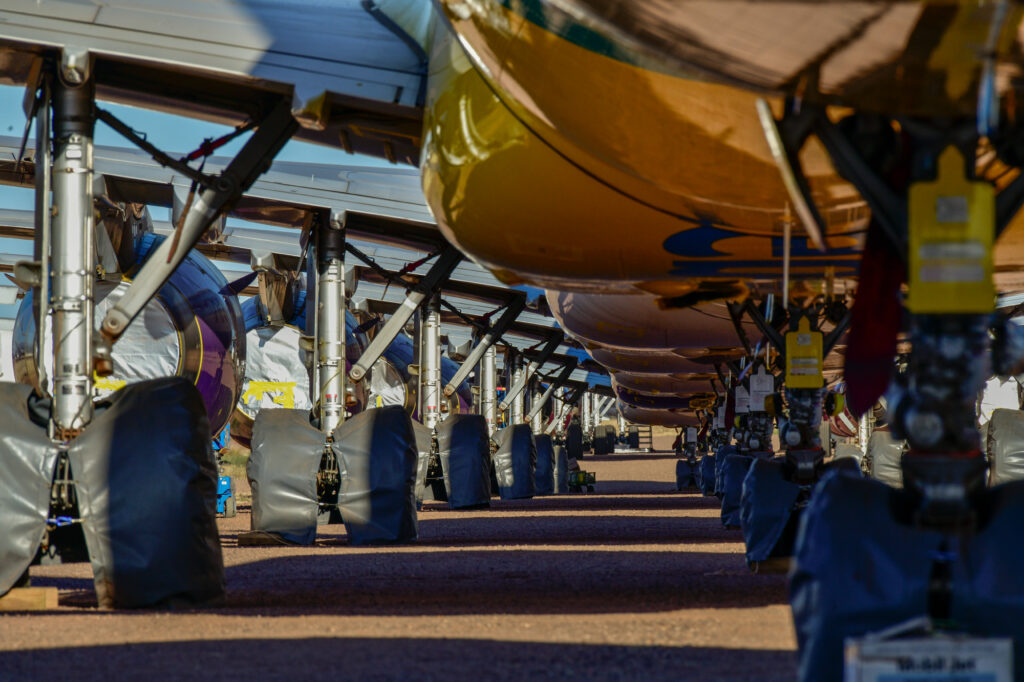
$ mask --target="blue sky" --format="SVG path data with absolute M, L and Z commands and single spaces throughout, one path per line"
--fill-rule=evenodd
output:
M 107 103 L 100 104 L 135 130 L 146 133 L 147 139 L 164 151 L 183 154 L 196 148 L 206 138 L 215 138 L 231 131 L 230 127 L 144 109 Z M 287 144 L 277 156 L 277 160 L 349 165 L 389 166 L 388 161 L 362 155 L 349 154 L 339 149 L 292 141 Z M 0 86 L 0 134 L 21 137 L 26 118 L 22 108 L 24 87 Z M 0 207 L 28 209 L 32 207 L 32 194 L 30 190 L 0 186 Z M 97 145 L 112 146 L 131 146 L 128 142 L 104 124 L 98 122 L 94 140 Z M 217 155 L 235 155 L 248 135 L 235 140 L 218 150 Z M 159 212 L 155 212 L 156 217 L 162 217 Z

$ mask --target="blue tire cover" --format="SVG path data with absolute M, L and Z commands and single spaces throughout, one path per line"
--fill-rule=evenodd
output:
M 790 585 L 790 598 L 800 653 L 800 679 L 806 682 L 842 678 L 844 638 L 864 635 L 925 614 L 932 557 L 939 551 L 943 536 L 937 531 L 918 528 L 911 524 L 913 510 L 908 493 L 836 469 L 825 474 L 813 494 L 798 533 Z M 1018 481 L 983 491 L 976 503 L 980 525 L 973 535 L 951 538 L 951 547 L 959 549 L 953 562 L 952 617 L 959 627 L 974 635 L 1013 638 L 1017 662 L 1024 659 L 1024 548 L 1019 541 L 1020 519 L 1024 517 L 1024 482 Z

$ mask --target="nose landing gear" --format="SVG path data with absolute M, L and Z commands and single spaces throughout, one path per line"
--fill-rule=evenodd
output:
M 856 185 L 873 210 L 868 245 L 884 243 L 884 258 L 906 264 L 911 355 L 905 371 L 893 379 L 887 397 L 892 434 L 909 442 L 902 463 L 904 490 L 893 489 L 878 481 L 825 472 L 807 505 L 794 553 L 790 595 L 800 652 L 800 677 L 804 680 L 841 679 L 845 642 L 851 646 L 847 663 L 856 666 L 867 642 L 865 635 L 907 630 L 907 623 L 923 624 L 929 637 L 941 632 L 1014 639 L 1017 658 L 1024 662 L 1024 579 L 1011 569 L 1023 560 L 1012 526 L 1024 508 L 1024 484 L 1017 482 L 986 489 L 984 479 L 986 467 L 974 421 L 974 401 L 990 372 L 1011 372 L 1020 361 L 1015 338 L 993 350 L 989 331 L 995 323 L 997 339 L 1016 334 L 994 319 L 992 244 L 1024 201 L 1024 178 L 1019 176 L 996 193 L 996 185 L 976 176 L 977 150 L 984 144 L 973 120 L 889 119 L 871 114 L 854 114 L 835 124 L 823 112 L 790 107 L 779 127 L 791 158 L 812 130 L 830 153 L 839 172 Z M 885 288 L 862 286 L 856 305 L 866 311 L 888 310 L 901 294 L 899 277 Z M 991 150 L 1006 166 L 1014 166 L 1019 128 L 991 133 Z M 847 377 L 848 392 L 858 404 L 872 405 L 877 397 L 853 371 Z M 897 324 L 867 333 L 884 337 L 877 346 L 894 345 Z M 868 247 L 864 256 L 867 270 L 880 252 Z M 850 333 L 865 338 L 864 326 Z

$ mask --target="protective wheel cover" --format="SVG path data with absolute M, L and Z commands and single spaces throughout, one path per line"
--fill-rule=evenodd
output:
M 69 458 L 78 493 L 79 507 L 94 574 L 97 597 L 102 607 L 128 608 L 174 603 L 206 603 L 224 598 L 223 562 L 216 520 L 216 466 L 211 447 L 208 417 L 201 395 L 191 382 L 181 378 L 166 378 L 132 384 L 117 393 L 109 405 L 69 447 Z

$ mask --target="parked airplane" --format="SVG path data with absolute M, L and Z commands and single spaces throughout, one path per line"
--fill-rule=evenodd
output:
M 504 281 L 593 295 L 634 295 L 640 308 L 692 309 L 724 300 L 739 340 L 714 358 L 720 394 L 673 408 L 715 413 L 714 438 L 728 449 L 731 426 L 738 431 L 736 460 L 721 450 L 717 460 L 746 480 L 748 558 L 756 565 L 788 543 L 797 556 L 792 590 L 804 679 L 828 679 L 841 673 L 843 639 L 887 628 L 915 614 L 992 635 L 1019 636 L 1024 592 L 1016 576 L 977 568 L 976 562 L 1015 565 L 1012 522 L 1020 496 L 1014 484 L 986 491 L 973 403 L 990 373 L 1013 374 L 1024 355 L 1018 329 L 993 316 L 995 295 L 1020 289 L 1019 207 L 1024 198 L 1018 119 L 1021 15 L 1014 3 L 885 2 L 881 3 L 624 3 L 611 0 L 349 2 L 323 8 L 313 25 L 289 3 L 193 3 L 134 11 L 133 3 L 54 13 L 46 1 L 0 9 L 0 49 L 7 81 L 26 85 L 44 118 L 52 96 L 56 159 L 79 174 L 53 174 L 55 200 L 87 205 L 93 88 L 102 97 L 235 123 L 255 131 L 232 165 L 216 178 L 149 148 L 156 157 L 193 179 L 199 198 L 186 210 L 175 246 L 166 241 L 103 320 L 103 338 L 116 341 L 225 206 L 236 203 L 286 138 L 295 136 L 420 166 L 427 202 L 445 237 Z M 852 409 L 866 412 L 887 389 L 891 433 L 908 441 L 902 493 L 826 469 L 819 427 L 825 399 L 824 360 L 850 326 L 845 373 Z M 51 431 L 61 438 L 89 438 L 92 347 L 84 330 L 57 353 Z M 63 210 L 54 221 L 55 297 L 80 293 L 86 242 Z M 314 229 L 325 296 L 333 296 L 349 214 L 323 216 Z M 833 541 L 838 536 L 896 572 L 867 578 Z M 369 369 L 358 363 L 320 388 L 336 400 Z M 776 417 L 786 461 L 771 463 L 757 454 Z M 54 328 L 71 329 L 92 314 L 89 306 L 58 311 Z M 906 302 L 911 353 L 894 362 Z M 101 110 L 98 118 L 145 147 L 129 126 Z M 326 319 L 325 348 L 339 343 L 344 324 Z M 754 323 L 762 341 L 747 339 L 744 319 Z M 970 551 L 956 551 L 966 528 L 971 532 Z M 689 343 L 668 350 L 702 346 L 700 326 Z M 848 310 L 859 263 L 857 308 Z M 773 486 L 782 492 L 766 504 L 761 495 Z M 324 408 L 343 421 L 340 402 Z

